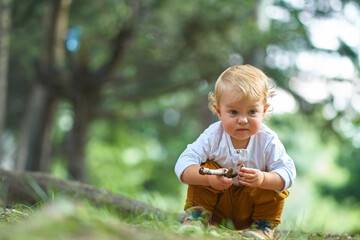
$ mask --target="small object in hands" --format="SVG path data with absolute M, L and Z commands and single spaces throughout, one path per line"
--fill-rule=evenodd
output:
M 199 170 L 199 174 L 204 175 L 213 175 L 224 176 L 229 178 L 233 178 L 237 176 L 238 176 L 238 172 L 236 171 L 231 167 L 229 169 L 225 168 L 215 169 L 211 169 L 203 167 L 202 166 Z M 243 163 L 240 167 L 240 171 L 242 167 L 245 167 Z

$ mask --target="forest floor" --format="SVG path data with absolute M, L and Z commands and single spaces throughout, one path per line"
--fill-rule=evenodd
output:
M 217 228 L 210 231 L 179 231 L 181 225 L 177 219 L 173 217 L 169 217 L 160 219 L 156 216 L 138 216 L 134 214 L 130 216 L 121 216 L 110 209 L 95 207 L 85 202 L 76 202 L 63 199 L 54 203 L 43 203 L 38 206 L 29 207 L 24 205 L 16 205 L 15 208 L 0 208 L 0 239 L 8 240 L 12 239 L 17 240 L 23 239 L 32 240 L 52 239 L 57 240 L 84 240 L 103 239 L 146 240 L 157 240 L 161 239 L 182 240 L 185 238 L 190 240 L 201 239 L 247 239 L 242 237 L 237 232 L 222 228 Z M 275 233 L 276 239 L 360 239 L 360 234 L 351 235 L 349 234 L 334 234 L 297 232 L 289 230 Z

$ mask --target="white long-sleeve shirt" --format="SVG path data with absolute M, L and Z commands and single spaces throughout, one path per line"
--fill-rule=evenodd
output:
M 199 165 L 209 160 L 213 161 L 222 167 L 227 168 L 232 167 L 238 172 L 242 162 L 247 168 L 255 168 L 264 171 L 278 173 L 285 182 L 284 188 L 280 192 L 291 187 L 296 176 L 296 170 L 293 160 L 287 154 L 283 145 L 280 141 L 276 133 L 263 124 L 258 132 L 250 137 L 250 140 L 246 149 L 234 149 L 230 135 L 225 132 L 220 120 L 209 126 L 198 138 L 194 143 L 188 145 L 184 152 L 180 156 L 175 166 L 175 172 L 181 182 L 181 176 L 184 170 L 191 165 Z M 234 178 L 234 186 L 239 184 L 236 178 Z

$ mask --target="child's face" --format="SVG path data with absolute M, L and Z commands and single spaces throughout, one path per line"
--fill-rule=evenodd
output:
M 229 91 L 222 94 L 220 104 L 214 104 L 214 108 L 215 108 L 218 116 L 221 121 L 225 131 L 231 136 L 232 142 L 235 148 L 246 148 L 249 141 L 250 137 L 258 132 L 261 126 L 262 121 L 270 104 L 263 105 L 265 104 L 262 102 L 253 102 L 247 99 L 239 98 L 239 96 L 234 93 Z

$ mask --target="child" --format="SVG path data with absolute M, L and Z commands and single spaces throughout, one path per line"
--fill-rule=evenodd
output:
M 215 84 L 215 94 L 211 92 L 209 96 L 209 107 L 218 117 L 220 121 L 212 124 L 204 131 L 194 143 L 189 144 L 176 163 L 175 171 L 181 182 L 188 184 L 188 189 L 186 203 L 184 209 L 186 210 L 185 223 L 191 223 L 200 220 L 205 226 L 209 220 L 212 225 L 218 225 L 224 220 L 230 219 L 237 230 L 246 229 L 244 235 L 260 238 L 273 238 L 273 229 L 279 224 L 285 199 L 289 194 L 287 189 L 291 187 L 296 176 L 296 170 L 292 159 L 287 155 L 284 147 L 277 135 L 262 122 L 269 107 L 268 99 L 274 95 L 273 91 L 269 90 L 269 79 L 261 70 L 249 65 L 232 66 L 222 73 Z M 232 179 L 224 176 L 208 175 L 199 175 L 200 166 L 212 169 L 225 168 L 233 168 L 240 173 Z M 246 165 L 240 169 L 241 164 Z

